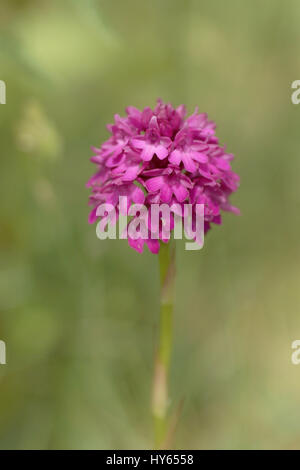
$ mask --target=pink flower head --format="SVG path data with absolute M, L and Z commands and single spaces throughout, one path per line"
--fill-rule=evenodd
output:
M 215 133 L 215 123 L 208 120 L 207 115 L 196 110 L 191 116 L 185 119 L 186 111 L 183 105 L 176 108 L 159 100 L 153 110 L 148 107 L 141 111 L 131 106 L 126 109 L 127 117 L 115 116 L 115 122 L 107 127 L 111 135 L 99 148 L 93 148 L 94 155 L 90 160 L 98 166 L 97 171 L 87 184 L 92 190 L 89 203 L 93 208 L 89 218 L 90 224 L 98 220 L 97 209 L 103 202 L 115 207 L 117 218 L 120 213 L 128 212 L 132 203 L 144 204 L 149 211 L 152 204 L 165 204 L 179 208 L 185 204 L 191 205 L 194 214 L 198 204 L 203 204 L 205 232 L 211 228 L 211 224 L 222 224 L 221 211 L 229 211 L 238 214 L 239 210 L 230 204 L 229 197 L 239 187 L 239 176 L 232 171 L 230 163 L 234 156 L 226 152 L 225 147 L 220 145 Z M 128 238 L 129 245 L 141 253 L 145 242 L 152 253 L 159 253 L 160 241 L 167 243 L 161 228 L 153 228 L 154 221 L 148 217 L 149 236 L 138 239 Z M 126 196 L 128 201 L 126 208 L 119 208 L 119 196 Z M 153 240 L 150 234 L 155 230 L 158 236 Z M 171 220 L 171 230 L 175 226 Z

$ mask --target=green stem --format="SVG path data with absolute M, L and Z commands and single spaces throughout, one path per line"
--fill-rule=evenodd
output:
M 170 239 L 169 243 L 161 243 L 159 255 L 160 277 L 161 294 L 160 315 L 160 324 L 159 341 L 155 359 L 153 387 L 153 391 L 152 412 L 154 421 L 155 449 L 161 449 L 166 442 L 167 432 L 167 417 L 169 397 L 168 388 L 168 380 L 171 354 L 172 338 L 172 328 L 173 306 L 174 291 L 175 269 L 175 247 L 174 243 Z

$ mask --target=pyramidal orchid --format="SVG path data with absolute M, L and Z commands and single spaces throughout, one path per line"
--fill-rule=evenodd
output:
M 107 126 L 110 136 L 98 149 L 93 147 L 94 155 L 91 160 L 97 167 L 97 171 L 86 184 L 91 189 L 90 204 L 92 208 L 89 218 L 90 224 L 98 220 L 107 223 L 107 214 L 99 213 L 98 209 L 103 203 L 110 204 L 115 210 L 116 220 L 122 212 L 129 213 L 131 204 L 142 204 L 149 210 L 153 204 L 165 204 L 177 207 L 189 203 L 195 215 L 198 203 L 204 206 L 204 230 L 205 234 L 215 224 L 220 225 L 222 221 L 222 211 L 228 211 L 238 215 L 239 210 L 229 202 L 229 197 L 239 187 L 239 176 L 231 170 L 232 153 L 227 153 L 225 146 L 220 144 L 215 132 L 215 123 L 209 120 L 205 113 L 199 113 L 197 108 L 191 116 L 187 117 L 185 108 L 182 104 L 176 108 L 159 100 L 155 108 L 146 107 L 141 111 L 131 105 L 126 110 L 127 117 L 115 116 L 114 123 Z M 154 370 L 152 409 L 155 428 L 155 448 L 162 448 L 167 445 L 168 433 L 168 377 L 171 349 L 173 298 L 175 271 L 175 243 L 165 236 L 161 225 L 149 215 L 147 219 L 149 229 L 146 236 L 139 238 L 127 236 L 129 245 L 141 254 L 145 244 L 152 253 L 159 254 L 160 268 L 161 297 L 160 332 Z M 120 207 L 119 196 L 126 196 L 127 202 L 124 207 Z M 173 219 L 170 224 L 170 231 L 174 230 Z M 183 219 L 185 213 L 179 213 Z

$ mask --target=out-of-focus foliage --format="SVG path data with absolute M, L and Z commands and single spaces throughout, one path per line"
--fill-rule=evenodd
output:
M 218 123 L 218 134 L 237 157 L 233 167 L 241 176 L 241 188 L 232 201 L 242 209 L 243 217 L 224 216 L 224 227 L 213 227 L 201 252 L 188 252 L 178 243 L 177 301 L 174 334 L 175 346 L 172 367 L 172 409 L 185 400 L 173 446 L 180 448 L 300 448 L 300 368 L 291 364 L 291 342 L 300 337 L 299 188 L 299 130 L 300 108 L 291 104 L 291 82 L 299 77 L 299 34 L 300 6 L 298 0 L 207 1 L 67 0 L 2 0 L 0 8 L 0 79 L 7 83 L 7 105 L 0 105 L 1 164 L 1 193 L 0 336 L 7 344 L 7 366 L 0 366 L 0 448 L 148 448 L 152 446 L 151 420 L 149 407 L 153 352 L 156 335 L 158 303 L 158 274 L 156 257 L 147 253 L 138 256 L 124 241 L 98 241 L 93 226 L 87 225 L 87 180 L 94 170 L 89 161 L 91 145 L 99 145 L 106 136 L 105 124 L 130 104 L 140 107 L 153 104 L 158 96 L 177 105 L 185 102 L 191 112 L 196 104 Z

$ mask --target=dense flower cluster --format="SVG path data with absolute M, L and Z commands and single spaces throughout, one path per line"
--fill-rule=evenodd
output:
M 98 171 L 89 181 L 87 186 L 91 188 L 90 204 L 93 208 L 89 218 L 90 224 L 97 220 L 97 207 L 103 203 L 112 204 L 119 215 L 119 196 L 127 196 L 128 204 L 127 211 L 132 203 L 139 203 L 149 207 L 152 203 L 181 204 L 189 203 L 194 207 L 198 204 L 204 204 L 204 216 L 205 232 L 210 229 L 211 223 L 221 224 L 221 210 L 239 213 L 238 209 L 232 206 L 228 200 L 229 195 L 238 189 L 239 177 L 231 169 L 230 162 L 234 156 L 226 152 L 225 147 L 220 145 L 215 133 L 215 123 L 208 120 L 206 113 L 198 113 L 198 109 L 190 116 L 185 119 L 186 111 L 183 105 L 176 108 L 159 100 L 154 110 L 148 107 L 141 111 L 132 106 L 126 109 L 127 117 L 115 116 L 115 122 L 107 127 L 112 136 L 98 148 L 92 148 L 95 154 L 90 160 L 98 166 Z M 153 253 L 159 253 L 159 241 L 154 239 L 149 235 L 149 239 L 129 240 L 131 246 L 141 253 L 145 242 Z

